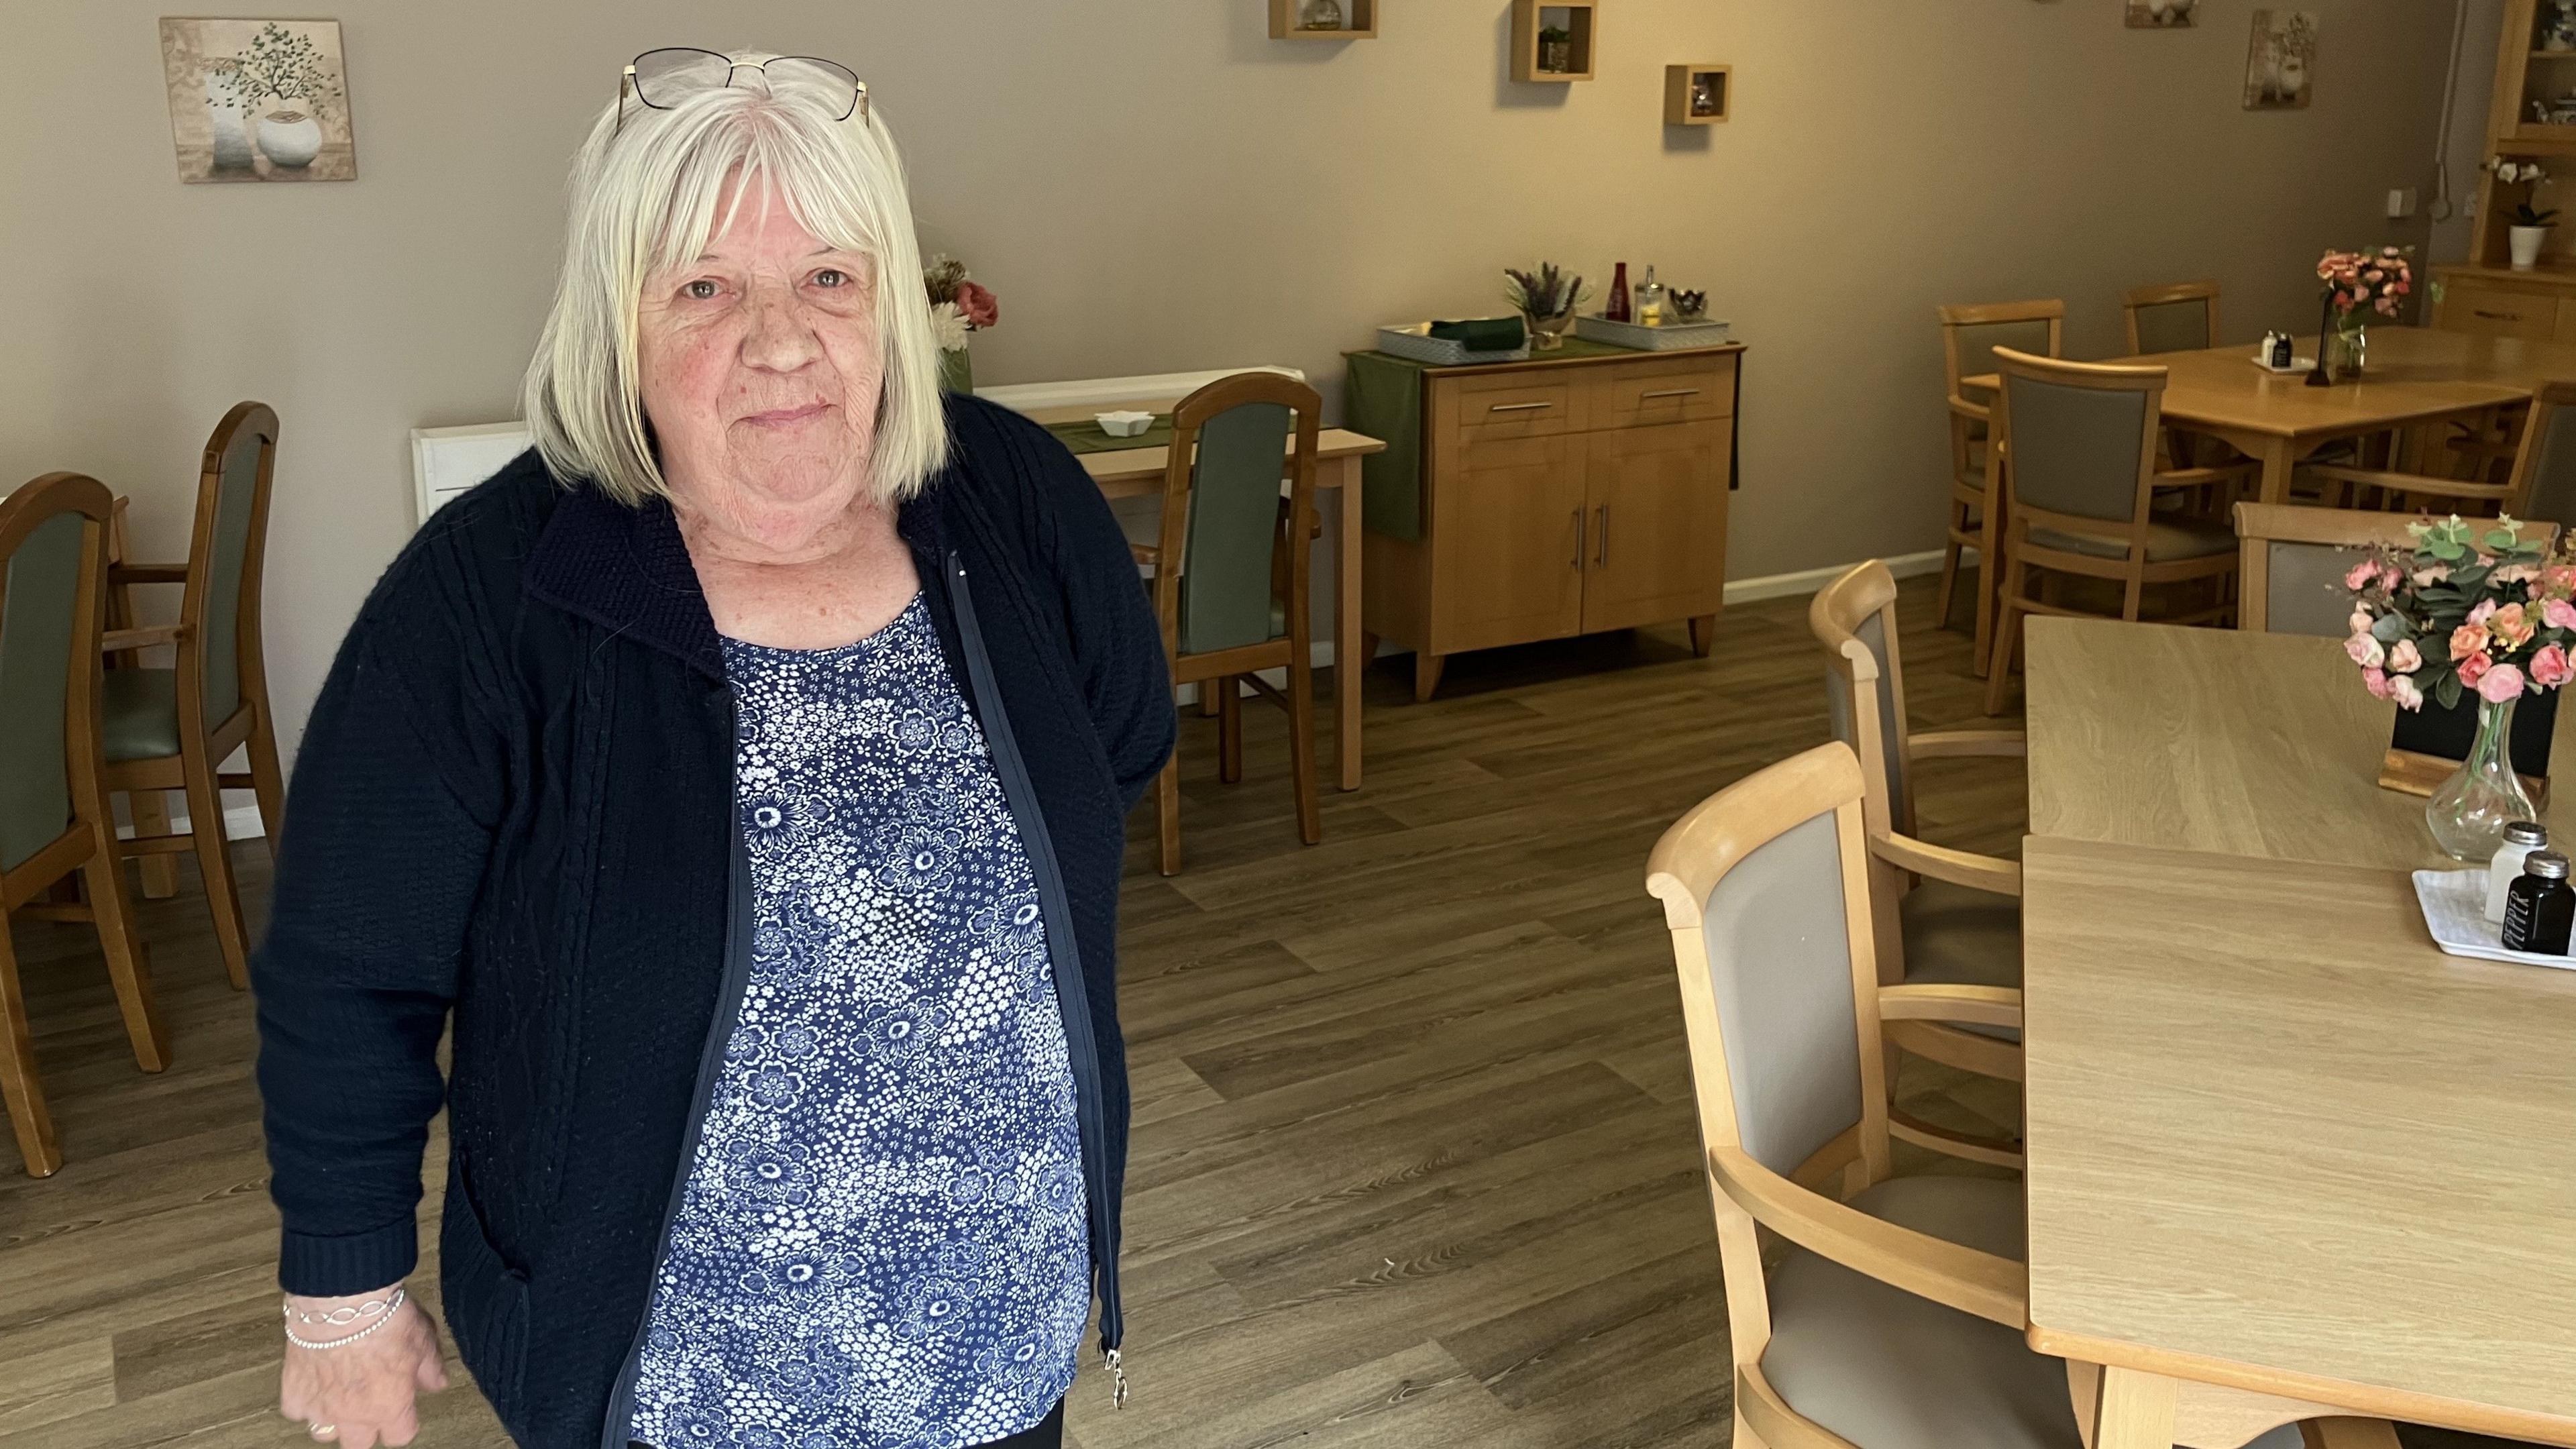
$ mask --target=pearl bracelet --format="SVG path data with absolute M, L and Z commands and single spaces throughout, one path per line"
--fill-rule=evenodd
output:
M 336 1309 L 320 1315 L 299 1315 L 290 1307 L 285 1310 L 289 1326 L 285 1330 L 285 1337 L 293 1346 L 314 1350 L 329 1350 L 347 1346 L 374 1334 L 394 1320 L 395 1312 L 406 1300 L 406 1290 L 398 1286 L 389 1299 L 369 1302 L 354 1309 Z M 367 1316 L 368 1309 L 376 1310 L 373 1322 L 354 1333 L 331 1340 L 309 1340 L 299 1336 L 293 1326 L 296 1322 L 342 1324 Z M 341 1314 L 352 1315 L 342 1319 Z

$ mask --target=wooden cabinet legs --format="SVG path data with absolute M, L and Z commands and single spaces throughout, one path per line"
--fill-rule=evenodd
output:
M 1415 673 L 1414 692 L 1417 703 L 1428 703 L 1437 689 L 1446 657 L 1419 650 L 1415 657 Z
M 1695 657 L 1706 658 L 1712 653 L 1717 614 L 1692 616 L 1688 621 L 1689 634 L 1692 651 Z

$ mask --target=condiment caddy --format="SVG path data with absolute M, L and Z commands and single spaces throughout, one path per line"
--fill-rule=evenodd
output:
M 2450 955 L 2576 970 L 2576 959 L 2569 956 L 2571 930 L 2576 928 L 2576 885 L 2571 885 L 2569 858 L 2551 848 L 2546 828 L 2530 821 L 2507 825 L 2503 844 L 2487 867 L 2467 870 L 2417 870 L 2412 877 L 2427 929 L 2439 948 Z
M 1717 346 L 1731 341 L 1731 323 L 1704 318 L 1706 292 L 1668 288 L 1657 280 L 1655 267 L 1647 265 L 1643 280 L 1631 292 L 1626 262 L 1617 263 L 1602 313 L 1577 316 L 1574 326 L 1577 337 L 1635 350 L 1658 351 Z

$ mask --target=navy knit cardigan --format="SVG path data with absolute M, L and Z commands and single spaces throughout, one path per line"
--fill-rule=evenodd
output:
M 435 515 L 388 570 L 351 628 L 311 718 L 289 790 L 269 931 L 254 961 L 272 1194 L 284 1220 L 280 1281 L 291 1292 L 339 1296 L 389 1285 L 415 1268 L 426 1128 L 444 1101 L 451 1141 L 440 1243 L 444 1312 L 477 1382 L 519 1444 L 542 1449 L 625 1443 L 616 1411 L 691 1136 L 704 1069 L 728 1019 L 749 929 L 736 910 L 740 837 L 732 803 L 734 716 L 717 633 L 667 504 L 630 508 L 553 478 L 532 452 Z M 1129 1102 L 1115 999 L 1114 941 L 1125 813 L 1167 759 L 1176 727 L 1161 639 L 1114 518 L 1079 464 L 1045 431 L 987 403 L 951 399 L 952 463 L 899 516 L 960 691 L 980 717 L 1051 904 L 1048 926 L 1080 1082 L 1104 1345 L 1119 1342 L 1115 1269 Z M 451 1068 L 442 1080 L 437 1050 L 452 1021 Z

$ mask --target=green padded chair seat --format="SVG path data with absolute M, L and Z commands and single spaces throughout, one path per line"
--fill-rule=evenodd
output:
M 2151 519 L 2147 532 L 2147 558 L 2151 563 L 2203 558 L 2230 553 L 2238 547 L 2231 525 L 2224 522 L 2170 518 Z M 2115 560 L 2126 557 L 2126 546 L 2118 540 L 2033 526 L 2029 532 L 2030 542 L 2039 547 Z
M 103 727 L 105 759 L 114 762 L 167 757 L 180 753 L 179 723 L 176 707 L 175 671 L 168 669 L 111 669 L 104 676 Z
M 1907 984 L 1967 985 L 2020 988 L 2023 980 L 2019 903 L 2016 899 L 1926 878 L 1900 901 L 1899 914 Z M 1958 1029 L 2017 1044 L 2022 1037 L 2018 1029 L 1978 1024 L 1942 1023 Z
M 1874 1449 L 2080 1449 L 2064 1362 L 2030 1350 L 2020 1331 L 1923 1299 L 1802 1249 L 1793 1249 L 1767 1279 L 1774 1334 L 1761 1360 L 1764 1374 L 1790 1407 L 1852 1442 Z M 2023 1188 L 2018 1180 L 1927 1176 L 1892 1178 L 1854 1195 L 1848 1205 L 1873 1217 L 2017 1262 L 2026 1258 Z M 2257 1438 L 2248 1449 L 2299 1449 L 2303 1441 L 2295 1424 Z

